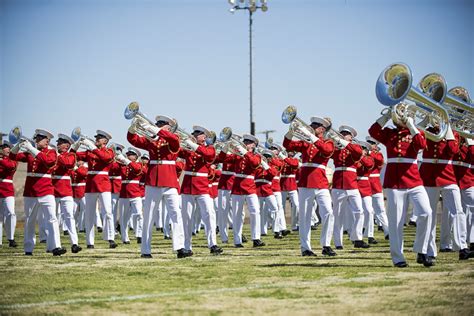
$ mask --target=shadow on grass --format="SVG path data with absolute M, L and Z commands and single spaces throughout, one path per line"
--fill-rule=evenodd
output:
M 315 262 L 311 263 L 287 263 L 273 264 L 259 265 L 258 267 L 266 268 L 285 267 L 298 267 L 321 268 L 337 268 L 341 267 L 362 268 L 374 267 L 379 268 L 389 268 L 394 267 L 390 264 L 384 265 L 371 265 L 349 264 L 341 264 L 336 262 L 326 263 L 322 263 Z

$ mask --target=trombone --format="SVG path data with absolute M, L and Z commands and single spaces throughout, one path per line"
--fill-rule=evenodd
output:
M 297 139 L 307 142 L 311 143 L 311 140 L 305 135 L 309 133 L 314 134 L 314 129 L 309 125 L 302 120 L 297 116 L 297 109 L 294 105 L 290 105 L 285 108 L 282 114 L 282 121 L 286 124 L 290 124 L 289 129 Z

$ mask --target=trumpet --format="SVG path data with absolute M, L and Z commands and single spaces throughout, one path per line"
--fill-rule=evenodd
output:
M 298 117 L 297 116 L 297 109 L 294 105 L 290 105 L 285 108 L 282 114 L 282 121 L 286 124 L 290 124 L 289 129 L 297 139 L 307 142 L 311 143 L 311 140 L 307 136 L 307 134 L 314 134 L 314 129 Z
M 13 145 L 14 145 L 20 142 L 25 142 L 27 141 L 30 142 L 34 147 L 35 143 L 32 139 L 23 136 L 22 131 L 20 126 L 16 126 L 12 128 L 12 129 L 9 133 L 8 138 L 9 136 L 9 142 Z
M 194 143 L 197 144 L 197 141 L 195 137 L 183 129 L 179 127 L 175 123 L 176 128 L 174 132 L 179 138 L 180 142 L 180 145 L 183 149 L 192 150 L 185 142 L 185 140 L 190 140 Z
M 238 155 L 241 155 L 238 149 L 239 146 L 246 148 L 246 145 L 241 141 L 241 137 L 235 134 L 233 134 L 232 129 L 229 127 L 224 127 L 220 133 L 218 138 L 219 142 L 224 143 L 229 143 L 229 147 L 231 148 L 232 152 Z
M 474 106 L 472 102 L 468 92 L 465 88 L 461 87 L 455 87 L 450 89 L 446 95 L 443 105 L 448 113 L 452 129 L 458 132 L 462 137 L 474 139 Z
M 129 120 L 132 120 L 131 125 L 134 129 L 138 135 L 145 137 L 149 140 L 154 140 L 156 135 L 150 131 L 146 128 L 145 124 L 155 125 L 156 124 L 149 119 L 143 114 L 139 110 L 139 106 L 138 102 L 132 102 L 126 106 L 124 113 L 124 117 Z
M 446 92 L 446 84 L 442 76 L 434 73 L 424 76 L 416 88 L 412 87 L 413 76 L 411 70 L 406 64 L 400 63 L 394 63 L 385 68 L 380 75 L 376 84 L 376 96 L 380 103 L 388 107 L 390 111 L 392 120 L 395 124 L 404 126 L 408 117 L 412 117 L 417 127 L 425 132 L 426 137 L 431 140 L 437 142 L 443 139 L 447 131 L 449 122 L 448 114 L 444 107 L 439 104 L 443 102 Z M 439 127 L 439 131 L 436 135 L 426 129 L 421 122 L 425 122 L 429 120 Z M 409 104 L 405 102 L 405 99 L 415 103 Z

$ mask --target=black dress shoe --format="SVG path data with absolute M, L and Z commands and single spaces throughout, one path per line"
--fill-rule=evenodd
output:
M 283 237 L 282 233 L 280 232 L 275 232 L 274 234 L 274 238 L 277 239 L 282 239 Z
M 385 238 L 385 240 L 389 240 L 389 235 L 386 235 Z
M 233 226 L 229 226 L 228 230 L 229 228 L 229 230 L 233 230 Z
M 453 249 L 449 248 L 444 248 L 440 249 L 441 254 L 442 253 L 445 253 L 454 252 Z
M 234 247 L 237 248 L 242 248 L 245 247 L 241 244 L 235 244 Z
M 248 240 L 245 235 L 242 235 L 242 241 L 243 243 L 247 243 L 248 241 Z
M 348 231 L 346 230 L 344 230 L 343 233 L 343 235 L 348 235 Z
M 304 250 L 302 253 L 302 255 L 303 257 L 308 256 L 316 256 L 316 255 L 313 251 L 309 250 Z
M 148 259 L 152 258 L 152 255 L 150 254 L 141 254 L 141 258 L 147 258 Z
M 40 243 L 47 243 L 47 240 L 40 240 Z
M 93 245 L 87 245 L 87 249 L 93 249 L 96 247 Z
M 311 226 L 311 230 L 317 230 L 317 225 L 316 224 Z
M 123 244 L 130 244 L 130 241 L 123 241 Z
M 77 245 L 78 244 L 73 244 L 71 247 L 71 252 L 73 253 L 77 253 L 81 251 L 82 249 L 83 248 Z
M 103 228 L 102 227 L 98 227 L 97 230 L 100 234 L 101 233 L 103 232 Z
M 222 253 L 223 252 L 222 248 L 221 248 L 216 245 L 212 246 L 210 249 L 210 253 L 216 255 L 218 255 Z
M 171 237 L 169 236 L 164 236 L 164 239 L 167 240 L 171 240 Z
M 113 249 L 117 247 L 118 246 L 115 242 L 114 240 L 109 240 L 109 248 Z
M 367 249 L 365 248 L 370 248 L 370 245 L 366 243 L 362 240 L 358 240 L 354 242 L 354 247 L 357 248 L 362 248 Z
M 141 244 L 142 242 L 142 238 L 141 237 L 137 237 L 137 244 Z
M 408 225 L 410 226 L 417 227 L 417 225 L 415 221 L 409 221 Z
M 192 236 L 196 236 L 196 232 L 192 232 Z
M 266 233 L 262 233 L 261 236 L 267 236 L 267 234 Z
M 121 232 L 121 228 L 120 224 L 117 224 L 115 228 L 115 229 L 117 232 Z
M 57 248 L 56 248 L 52 250 L 53 256 L 61 256 L 61 255 L 66 253 L 68 251 L 65 248 L 59 247 Z
M 331 247 L 327 246 L 324 246 L 322 250 L 322 255 L 329 256 L 336 256 L 336 252 L 334 252 L 334 251 Z
M 25 256 L 32 256 L 33 255 L 32 252 L 25 252 Z
M 69 234 L 69 231 L 65 230 L 64 232 L 63 230 L 63 235 L 66 236 L 70 235 Z
M 470 258 L 474 258 L 474 252 L 472 252 L 466 248 L 459 251 L 459 260 L 466 260 Z
M 370 237 L 368 239 L 368 243 L 371 244 L 378 244 L 377 240 L 374 239 L 376 238 Z
M 177 251 L 177 258 L 184 258 L 189 257 L 193 255 L 192 251 L 184 249 L 185 248 L 182 248 Z
M 287 229 L 286 229 L 282 231 L 281 230 L 281 234 L 284 236 L 288 236 L 287 235 L 291 234 L 291 231 Z
M 432 258 L 425 254 L 418 253 L 417 256 L 417 263 L 422 264 L 426 267 L 429 267 L 434 265 Z
M 261 247 L 265 246 L 265 243 L 263 242 L 259 239 L 255 240 L 253 240 L 253 247 Z
M 383 226 L 378 226 L 378 231 L 383 231 Z
M 336 250 L 343 250 L 343 246 L 336 246 L 336 248 L 335 246 Z
M 226 244 L 228 244 L 228 240 L 224 240 L 226 241 L 221 241 L 221 243 Z
M 469 245 L 469 251 L 474 251 L 474 244 L 472 241 Z
M 403 268 L 408 267 L 408 264 L 405 262 L 397 262 L 399 263 L 395 263 L 394 266 L 399 268 Z
M 216 233 L 217 235 L 220 231 L 219 226 L 216 226 Z
M 87 231 L 83 230 L 79 230 L 79 233 L 85 233 Z
M 297 232 L 295 231 L 299 231 L 299 227 L 295 227 L 297 228 L 293 228 L 292 231 Z
M 16 248 L 17 246 L 17 244 L 15 240 L 9 240 L 9 247 L 12 248 Z

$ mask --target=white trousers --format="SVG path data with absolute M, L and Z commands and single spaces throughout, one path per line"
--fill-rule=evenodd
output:
M 143 208 L 143 228 L 142 235 L 141 254 L 151 254 L 151 244 L 153 228 L 153 215 L 155 210 L 162 199 L 167 208 L 167 209 L 170 214 L 170 218 L 173 236 L 172 237 L 173 248 L 175 251 L 184 248 L 184 240 L 183 223 L 179 203 L 179 196 L 176 188 L 162 187 L 158 187 L 146 185 L 145 190 L 145 200 Z
M 198 233 L 200 231 L 201 227 L 202 220 L 201 215 L 200 205 L 196 203 L 195 205 L 194 203 L 194 209 L 192 215 L 192 221 L 191 226 L 193 227 L 193 231 L 194 233 Z
M 362 198 L 362 204 L 364 212 L 364 226 L 365 230 L 364 233 L 364 237 L 374 237 L 374 210 L 372 204 L 372 198 L 371 196 L 367 196 Z
M 282 196 L 281 192 L 274 192 L 273 195 L 275 196 L 277 203 L 278 210 L 276 215 L 274 228 L 274 232 L 280 232 L 284 230 L 286 230 L 287 227 L 285 213 L 282 200 Z
M 183 194 L 181 195 L 182 201 L 182 210 L 181 208 L 184 230 L 184 248 L 188 250 L 192 250 L 192 241 L 193 223 L 192 219 L 194 216 L 193 212 L 200 212 L 201 216 L 200 217 L 204 224 L 207 241 L 209 248 L 217 244 L 216 241 L 216 217 L 212 199 L 209 194 L 193 195 Z
M 56 217 L 56 210 L 55 199 L 53 195 L 47 195 L 40 197 L 24 197 L 24 205 L 25 217 L 26 217 L 24 225 L 24 248 L 25 252 L 33 252 L 36 241 L 35 230 L 35 226 L 38 216 L 38 208 L 44 220 L 47 242 L 47 249 L 52 250 L 56 248 L 61 247 L 58 221 Z
M 233 223 L 228 219 L 232 217 L 231 208 L 231 190 L 218 190 L 218 207 L 217 209 L 219 222 L 218 223 L 219 228 L 219 232 L 222 242 L 228 242 L 228 225 Z
M 74 201 L 72 196 L 66 196 L 68 197 L 63 197 L 55 199 L 58 212 L 61 216 L 63 223 L 63 227 L 65 227 L 69 234 L 71 245 L 78 244 L 78 237 L 76 229 L 76 224 L 74 216 Z
M 260 230 L 261 234 L 268 234 L 268 224 L 271 223 L 274 232 L 278 232 L 280 231 L 275 229 L 277 229 L 277 223 L 275 223 L 277 217 L 278 207 L 275 195 L 271 195 L 264 197 L 259 197 L 260 215 Z
M 443 206 L 442 211 L 446 216 L 442 215 L 441 236 L 440 244 L 442 248 L 449 248 L 451 241 L 451 230 L 453 233 L 453 238 L 455 249 L 459 250 L 467 248 L 466 239 L 467 234 L 466 229 L 466 217 L 463 211 L 460 190 L 457 184 L 453 184 L 442 187 L 425 187 L 427 193 L 430 201 L 430 205 L 433 212 L 430 231 L 430 241 L 427 254 L 430 256 L 437 256 L 436 239 L 436 224 L 437 220 L 436 211 L 440 195 L 440 193 L 443 199 Z
M 465 212 L 467 221 L 467 242 L 472 243 L 474 243 L 474 187 L 472 187 L 465 189 L 461 190 L 461 193 L 463 208 Z
M 0 198 L 0 245 L 2 244 L 3 234 L 3 225 L 5 222 L 5 231 L 7 240 L 14 240 L 14 237 L 16 225 L 16 220 L 17 222 L 15 211 L 15 196 L 9 196 L 11 197 Z
M 96 222 L 97 218 L 97 201 L 99 200 L 101 208 L 100 214 L 105 214 L 104 218 L 103 233 L 103 239 L 108 240 L 114 240 L 115 234 L 115 229 L 112 212 L 111 205 L 111 192 L 103 192 L 101 193 L 85 193 L 86 205 L 85 219 L 86 229 L 86 241 L 87 245 L 94 245 L 95 233 L 94 226 Z
M 142 209 L 143 205 L 142 204 L 142 197 L 138 197 L 134 198 L 119 198 L 119 211 L 121 214 L 120 223 L 121 235 L 121 239 L 124 243 L 130 241 L 128 233 L 128 223 L 133 213 L 137 216 L 137 225 L 134 231 L 136 237 L 142 237 L 143 216 Z
M 430 230 L 432 218 L 432 211 L 429 202 L 429 198 L 423 185 L 408 189 L 386 189 L 387 199 L 388 204 L 387 207 L 390 241 L 390 250 L 393 263 L 406 262 L 403 253 L 403 237 L 404 225 L 407 213 L 405 207 L 409 199 L 413 205 L 413 211 L 417 218 L 416 234 L 413 249 L 415 253 L 427 254 L 428 246 L 430 239 Z
M 258 198 L 256 194 L 244 195 L 238 195 L 232 194 L 231 201 L 232 199 L 233 224 L 234 244 L 242 244 L 242 232 L 244 221 L 244 211 L 243 206 L 246 201 L 249 212 L 250 216 L 250 222 L 251 236 L 252 240 L 260 240 L 261 236 L 260 229 L 260 214 L 259 203 Z
M 118 224 L 120 219 L 119 208 L 119 194 L 115 193 L 111 193 L 111 203 L 113 219 L 114 227 L 115 230 L 116 224 Z
M 382 226 L 384 233 L 385 236 L 389 235 L 388 224 L 388 220 L 386 212 L 383 193 L 377 193 L 373 195 L 372 196 L 372 205 L 374 210 L 374 214 L 377 222 L 379 226 Z
M 299 202 L 299 232 L 301 248 L 302 251 L 308 250 L 312 251 L 311 244 L 311 220 L 315 203 L 316 203 L 319 208 L 320 212 L 322 225 L 320 242 L 321 246 L 330 246 L 331 242 L 331 237 L 333 233 L 334 221 L 334 217 L 330 194 L 328 189 L 298 188 Z
M 290 201 L 291 211 L 291 225 L 292 229 L 296 229 L 298 226 L 299 204 L 298 190 L 294 190 L 292 191 L 283 191 L 281 192 L 282 196 L 283 208 L 284 210 L 286 206 L 286 201 L 288 197 Z
M 81 231 L 85 230 L 85 197 L 81 197 L 83 198 L 74 198 L 74 212 L 75 220 L 78 228 L 80 232 Z
M 352 218 L 352 224 L 350 228 L 350 237 L 351 241 L 363 240 L 363 232 L 362 234 L 364 220 L 364 216 L 360 192 L 356 189 L 349 190 L 333 189 L 332 192 L 332 196 L 334 211 L 334 241 L 336 246 L 343 246 L 342 240 L 343 234 L 343 214 L 344 210 L 343 203 L 347 202 L 348 209 L 350 209 L 352 213 L 351 220 Z

